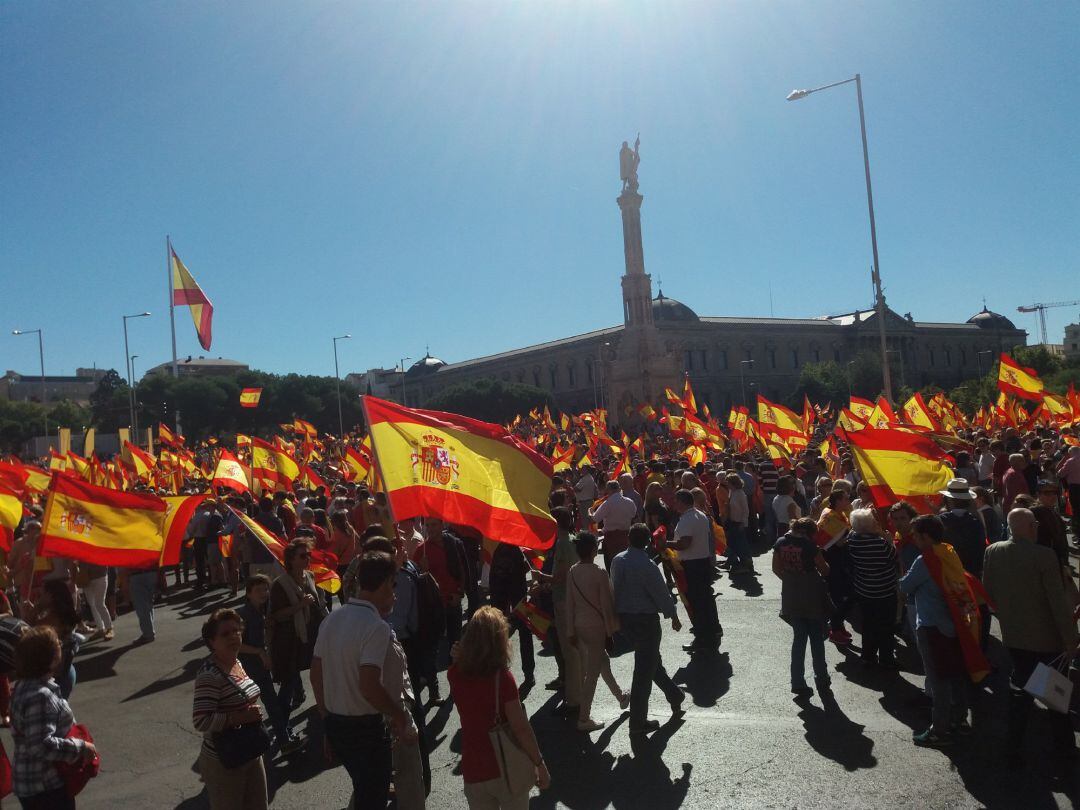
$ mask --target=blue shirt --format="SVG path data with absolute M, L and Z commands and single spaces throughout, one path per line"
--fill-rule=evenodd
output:
M 908 572 L 899 582 L 903 593 L 914 596 L 916 613 L 916 627 L 934 627 L 947 637 L 956 637 L 956 630 L 944 594 L 931 576 L 921 555 L 912 564 Z
M 612 565 L 612 582 L 617 613 L 638 614 L 649 614 L 662 613 L 670 619 L 676 615 L 675 603 L 666 585 L 663 575 L 644 550 L 631 547 L 615 556 Z

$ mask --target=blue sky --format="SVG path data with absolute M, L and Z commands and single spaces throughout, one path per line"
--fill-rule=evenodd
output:
M 869 305 L 871 259 L 854 86 L 840 87 L 791 104 L 788 91 L 863 74 L 882 271 L 890 306 L 922 320 L 964 320 L 986 303 L 1034 333 L 1035 318 L 1014 312 L 1019 304 L 1080 298 L 1079 4 L 1059 3 L 714 2 L 710 3 L 548 2 L 495 3 L 10 2 L 0 6 L 0 262 L 6 305 L 0 323 L 0 370 L 37 371 L 34 340 L 9 336 L 10 329 L 44 327 L 47 372 L 70 374 L 77 365 L 123 367 L 122 315 L 151 309 L 153 316 L 130 325 L 140 370 L 170 358 L 165 234 L 216 305 L 212 354 L 275 372 L 333 373 L 332 335 L 351 332 L 355 339 L 339 344 L 343 371 L 395 365 L 401 356 L 430 352 L 451 362 L 620 323 L 619 145 L 641 131 L 644 255 L 655 284 L 704 315 L 770 315 L 785 316 L 815 316 Z M 201 354 L 189 317 L 177 311 L 178 352 Z M 1052 341 L 1078 316 L 1074 307 L 1049 311 Z

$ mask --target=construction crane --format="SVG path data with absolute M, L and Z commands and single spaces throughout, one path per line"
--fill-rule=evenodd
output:
M 1019 313 L 1030 313 L 1037 312 L 1038 316 L 1041 336 L 1041 344 L 1046 345 L 1048 340 L 1045 313 L 1045 309 L 1080 305 L 1080 300 L 1046 303 L 1035 303 L 1031 305 L 1017 307 Z

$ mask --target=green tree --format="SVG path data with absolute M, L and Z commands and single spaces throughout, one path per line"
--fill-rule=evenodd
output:
M 109 370 L 101 379 L 90 397 L 91 418 L 94 426 L 100 431 L 106 433 L 115 432 L 119 427 L 128 425 L 129 419 L 129 390 L 126 383 L 115 370 Z
M 33 437 L 41 434 L 44 428 L 46 411 L 43 406 L 35 402 L 0 399 L 0 447 L 4 452 L 21 453 L 23 445 Z
M 551 394 L 543 389 L 520 383 L 505 383 L 499 380 L 482 379 L 452 385 L 432 398 L 425 407 L 431 410 L 441 410 L 495 423 L 506 423 L 516 415 L 527 413 L 531 408 L 556 407 Z
M 70 400 L 61 400 L 53 404 L 49 411 L 49 417 L 50 431 L 56 427 L 67 428 L 79 433 L 85 428 L 92 426 L 93 422 L 92 410 Z
M 847 403 L 849 387 L 845 368 L 833 360 L 820 363 L 808 363 L 803 366 L 794 392 L 787 404 L 801 413 L 804 395 L 816 404 L 824 404 L 829 401 L 836 407 Z

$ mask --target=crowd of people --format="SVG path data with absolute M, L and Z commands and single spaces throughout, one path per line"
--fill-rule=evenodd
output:
M 1065 669 L 1077 654 L 1078 594 L 1070 559 L 1080 536 L 1080 447 L 1067 442 L 1072 432 L 1040 428 L 1032 433 L 976 431 L 959 435 L 971 452 L 956 452 L 955 474 L 934 510 L 904 502 L 881 508 L 848 455 L 833 469 L 813 444 L 782 471 L 761 453 L 712 452 L 699 464 L 657 445 L 628 471 L 613 458 L 556 473 L 548 505 L 558 530 L 553 547 L 536 553 L 431 517 L 393 522 L 384 494 L 327 473 L 327 490 L 296 488 L 257 498 L 223 490 L 204 500 L 189 524 L 181 562 L 173 569 L 116 570 L 53 557 L 44 568 L 33 553 L 41 530 L 41 505 L 29 502 L 4 570 L 12 603 L 0 603 L 0 716 L 15 730 L 14 792 L 25 808 L 76 806 L 55 764 L 85 762 L 97 756 L 92 742 L 71 736 L 79 645 L 117 641 L 116 614 L 130 604 L 138 619 L 140 645 L 156 641 L 154 602 L 164 594 L 222 590 L 222 601 L 201 627 L 208 655 L 195 676 L 192 723 L 204 735 L 197 766 L 214 810 L 268 807 L 265 755 L 290 756 L 307 744 L 290 721 L 310 690 L 320 718 L 326 759 L 345 768 L 357 810 L 424 807 L 431 785 L 427 713 L 452 700 L 461 724 L 461 771 L 467 803 L 474 809 L 527 807 L 530 791 L 568 775 L 549 773 L 520 695 L 535 684 L 536 644 L 551 651 L 559 674 L 543 686 L 560 696 L 555 712 L 569 721 L 568 733 L 590 734 L 606 726 L 593 701 L 600 679 L 629 718 L 629 735 L 649 735 L 660 726 L 649 714 L 654 685 L 677 715 L 686 697 L 669 675 L 661 654 L 663 621 L 693 637 L 682 647 L 689 656 L 715 656 L 724 635 L 713 587 L 724 571 L 732 580 L 759 577 L 754 557 L 770 553 L 772 573 L 781 580 L 781 617 L 792 629 L 790 688 L 797 702 L 832 689 L 825 643 L 857 651 L 863 666 L 886 672 L 904 668 L 923 675 L 931 709 L 914 745 L 947 748 L 969 734 L 994 615 L 1012 668 L 1007 743 L 1010 763 L 1023 763 L 1024 733 L 1034 700 L 1024 687 L 1040 664 Z M 1070 768 L 1076 765 L 1072 716 L 1053 712 L 1055 755 Z M 332 555 L 341 587 L 336 596 L 312 575 L 312 554 Z M 242 512 L 286 544 L 281 562 L 240 522 Z M 627 689 L 613 675 L 609 656 L 631 650 L 634 670 Z M 806 646 L 810 647 L 814 687 L 805 675 Z M 536 615 L 551 619 L 546 633 L 536 631 Z M 1065 517 L 1071 505 L 1071 543 Z

